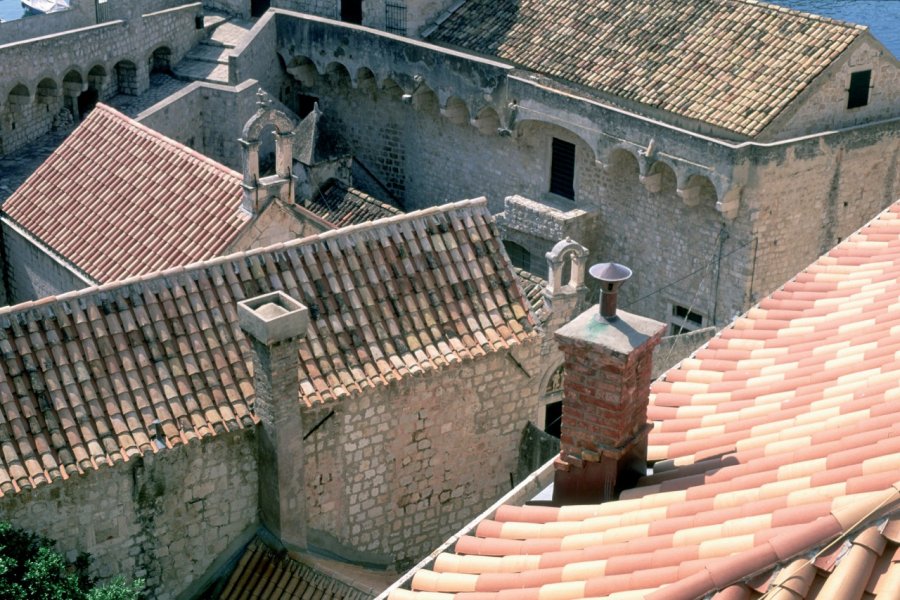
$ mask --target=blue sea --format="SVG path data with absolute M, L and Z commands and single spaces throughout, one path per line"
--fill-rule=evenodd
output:
M 833 18 L 869 26 L 873 34 L 900 59 L 900 0 L 768 0 L 776 4 Z M 4 21 L 19 18 L 24 14 L 19 0 L 0 0 L 0 20 Z M 582 0 L 588 3 L 592 0 Z

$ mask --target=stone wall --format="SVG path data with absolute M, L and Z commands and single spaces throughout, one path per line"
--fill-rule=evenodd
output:
M 304 427 L 309 430 L 335 410 L 305 442 L 310 544 L 363 563 L 407 565 L 420 558 L 510 488 L 516 472 L 518 446 L 528 420 L 535 421 L 542 408 L 541 385 L 547 369 L 562 360 L 554 348 L 541 355 L 540 339 L 510 351 L 495 353 L 423 375 L 414 376 L 328 406 L 317 407 L 304 412 Z M 509 357 L 513 356 L 528 376 Z
M 150 454 L 63 481 L 0 498 L 0 507 L 5 518 L 18 527 L 41 534 L 57 541 L 57 547 L 71 558 L 79 552 L 89 552 L 93 557 L 91 572 L 103 579 L 116 575 L 145 578 L 148 597 L 161 599 L 174 598 L 203 574 L 232 541 L 257 524 L 256 440 L 253 430 L 220 435 L 154 455 Z
M 200 15 L 202 7 L 200 2 L 138 16 L 127 21 L 119 20 L 38 38 L 0 45 L 0 154 L 10 154 L 51 129 L 55 116 L 63 106 L 70 112 L 77 112 L 77 98 L 85 90 L 93 88 L 101 100 L 115 93 L 138 94 L 147 89 L 154 51 L 164 47 L 170 51 L 169 60 L 173 65 L 203 36 L 203 30 L 196 29 L 195 18 Z
M 13 224 L 4 217 L 0 226 L 2 230 L 4 260 L 4 280 L 5 294 L 8 304 L 15 304 L 83 288 L 93 284 L 92 280 L 75 269 L 37 243 L 26 233 Z
M 298 238 L 316 234 L 333 229 L 313 216 L 305 221 L 298 213 L 284 206 L 279 202 L 273 201 L 264 208 L 262 212 L 253 222 L 230 246 L 229 252 L 234 252 L 266 247 L 274 244 L 288 241 Z
M 867 32 L 859 38 L 842 57 L 802 93 L 795 105 L 790 107 L 763 132 L 759 139 L 775 137 L 782 139 L 830 129 L 839 129 L 896 116 L 900 89 L 900 63 L 878 42 Z M 871 80 L 868 102 L 865 106 L 847 109 L 851 73 L 871 69 Z
M 755 238 L 751 264 L 752 302 L 770 293 L 871 219 L 886 206 L 900 198 L 900 129 L 896 122 L 874 127 L 862 128 L 777 146 L 755 148 L 752 153 L 752 167 L 742 200 L 753 221 Z
M 69 9 L 58 12 L 40 15 L 33 15 L 11 21 L 0 23 L 0 45 L 37 37 L 53 34 L 68 30 L 94 25 L 96 21 L 95 0 L 70 0 Z

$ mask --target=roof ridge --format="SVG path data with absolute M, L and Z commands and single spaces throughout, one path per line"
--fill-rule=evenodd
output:
M 5 316 L 39 308 L 54 303 L 76 299 L 127 287 L 131 285 L 204 269 L 214 266 L 228 263 L 243 257 L 265 254 L 323 241 L 333 240 L 398 223 L 420 220 L 435 214 L 448 214 L 462 211 L 469 208 L 482 208 L 486 210 L 487 201 L 485 197 L 467 199 L 411 212 L 344 227 L 264 247 L 241 251 L 163 270 L 109 282 L 17 304 L 0 307 L 0 316 Z
M 849 29 L 856 29 L 862 31 L 868 31 L 868 26 L 809 12 L 790 7 L 780 5 L 764 0 L 733 0 L 740 3 L 755 5 L 765 8 L 771 9 L 775 12 L 783 12 L 800 16 L 827 23 L 841 25 L 845 26 Z
M 210 167 L 229 176 L 236 177 L 239 181 L 243 179 L 242 174 L 178 141 L 169 137 L 104 103 L 98 101 L 93 110 L 99 109 L 103 112 L 120 120 L 123 124 L 148 135 L 199 161 L 203 165 Z

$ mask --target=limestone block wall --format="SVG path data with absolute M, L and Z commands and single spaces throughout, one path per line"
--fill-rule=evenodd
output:
M 231 245 L 228 252 L 235 252 L 264 247 L 298 238 L 316 234 L 329 230 L 329 226 L 311 216 L 309 220 L 304 220 L 298 217 L 296 213 L 285 207 L 279 202 L 273 202 L 264 208 L 262 212 L 253 222 Z
M 59 258 L 53 255 L 24 232 L 4 218 L 1 223 L 5 263 L 3 278 L 7 304 L 14 304 L 58 294 L 87 287 L 93 283 L 90 279 L 79 273 Z
M 58 549 L 71 556 L 83 551 L 92 554 L 92 573 L 103 579 L 117 574 L 145 578 L 147 598 L 174 598 L 204 572 L 232 541 L 257 523 L 257 485 L 254 431 L 220 435 L 154 455 L 149 454 L 93 472 L 0 499 L 0 508 L 5 518 L 18 527 L 39 533 L 57 541 Z
M 795 107 L 790 108 L 764 131 L 760 139 L 776 138 L 781 139 L 808 134 L 812 132 L 843 128 L 868 122 L 900 116 L 900 62 L 867 32 L 846 51 L 844 56 L 819 77 L 799 99 Z M 851 73 L 871 69 L 871 78 L 868 102 L 866 106 L 848 109 L 847 104 Z
M 751 155 L 753 166 L 748 185 L 744 190 L 742 201 L 752 220 L 756 244 L 752 282 L 753 301 L 771 292 L 871 219 L 885 207 L 900 198 L 900 130 L 895 122 L 881 126 L 855 130 L 774 147 L 754 149 Z
M 269 12 L 259 19 L 245 39 L 243 44 L 235 48 L 229 60 L 229 83 L 234 84 L 250 79 L 254 79 L 264 88 L 277 96 L 281 86 L 283 68 L 279 62 L 276 43 L 277 37 L 276 14 Z
M 553 347 L 542 352 L 539 340 L 514 348 L 510 354 L 529 375 L 525 374 L 504 351 L 407 379 L 341 401 L 338 405 L 320 407 L 304 412 L 304 428 L 309 429 L 335 411 L 305 442 L 310 543 L 363 562 L 392 563 L 403 567 L 419 559 L 511 487 L 520 439 L 528 421 L 537 422 L 542 407 L 541 393 L 546 371 L 556 367 L 560 359 Z

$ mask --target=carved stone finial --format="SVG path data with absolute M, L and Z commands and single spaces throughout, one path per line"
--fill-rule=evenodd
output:
M 266 92 L 262 88 L 258 88 L 256 95 L 258 99 L 256 103 L 258 108 L 257 111 L 262 112 L 268 109 L 271 104 L 271 100 Z

